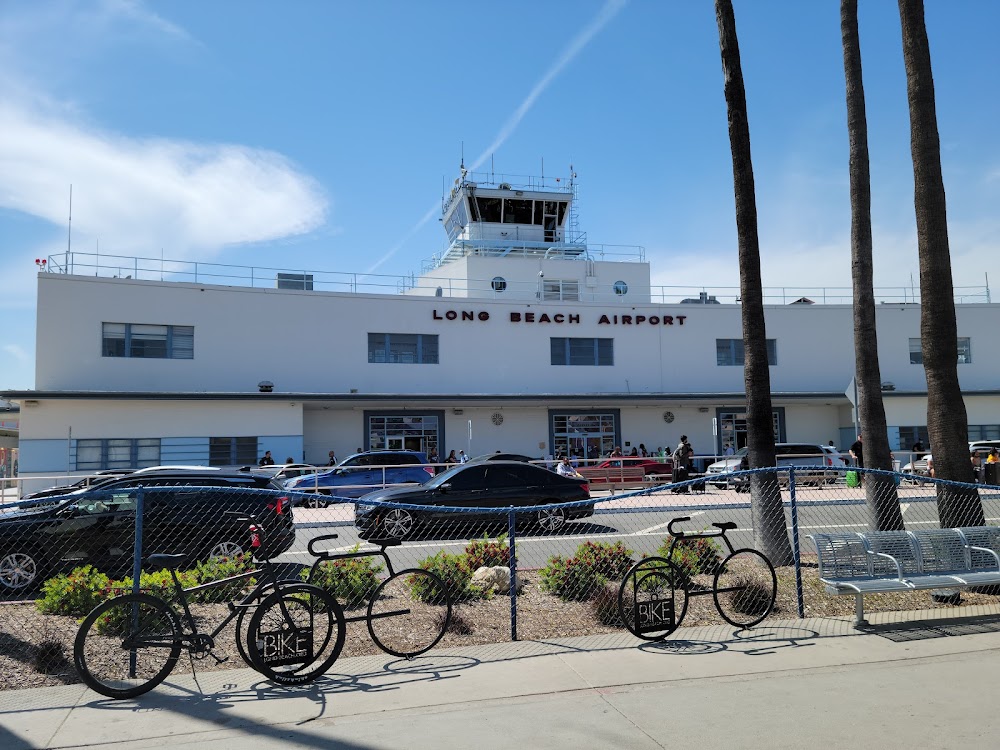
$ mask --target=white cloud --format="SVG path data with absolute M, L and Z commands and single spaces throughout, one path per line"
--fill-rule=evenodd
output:
M 98 239 L 108 252 L 127 255 L 156 253 L 165 248 L 168 256 L 182 258 L 211 251 L 225 245 L 271 240 L 312 231 L 325 220 L 327 201 L 319 185 L 278 153 L 231 144 L 202 144 L 164 139 L 136 139 L 77 125 L 52 114 L 46 114 L 10 101 L 0 105 L 0 205 L 63 225 L 67 219 L 69 185 L 73 185 L 73 235 Z
M 0 346 L 0 349 L 8 355 L 16 360 L 20 363 L 26 363 L 30 361 L 30 355 L 22 347 L 12 344 Z

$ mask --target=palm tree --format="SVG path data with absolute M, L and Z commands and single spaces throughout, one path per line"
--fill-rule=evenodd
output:
M 716 0 L 715 5 L 724 77 L 724 87 L 733 164 L 735 201 L 738 238 L 743 337 L 745 358 L 744 375 L 747 406 L 748 458 L 751 467 L 775 466 L 776 462 L 761 278 L 754 181 L 745 93 L 732 0 Z M 756 546 L 776 565 L 789 565 L 792 557 L 779 484 L 774 471 L 751 475 L 751 511 Z
M 911 127 L 911 152 L 913 164 L 921 298 L 921 345 L 927 384 L 927 422 L 929 439 L 933 449 L 935 474 L 938 478 L 970 483 L 974 481 L 968 448 L 967 414 L 957 374 L 957 327 L 948 235 L 945 194 L 942 175 L 934 89 L 929 48 L 922 0 L 899 0 Z M 937 488 L 939 520 L 942 528 L 985 524 L 982 504 L 976 489 L 959 489 L 939 484 Z
M 850 149 L 850 189 L 852 224 L 851 230 L 854 336 L 858 412 L 862 433 L 865 437 L 864 460 L 865 467 L 891 471 L 893 467 L 881 390 L 881 381 L 877 343 L 873 278 L 870 181 L 867 127 L 858 26 L 858 0 L 841 0 L 841 19 Z M 864 480 L 870 528 L 876 530 L 902 530 L 904 526 L 895 483 L 891 477 L 883 475 L 867 475 Z

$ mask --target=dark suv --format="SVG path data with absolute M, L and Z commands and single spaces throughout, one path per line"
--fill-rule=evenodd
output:
M 154 553 L 186 554 L 191 562 L 211 557 L 237 554 L 250 549 L 249 523 L 241 518 L 251 514 L 260 520 L 262 547 L 254 553 L 259 557 L 272 557 L 286 551 L 294 542 L 295 533 L 289 501 L 282 486 L 268 475 L 241 471 L 204 469 L 168 469 L 145 470 L 64 495 L 26 504 L 0 514 L 0 595 L 30 590 L 47 575 L 88 563 L 113 576 L 129 572 L 133 556 L 138 492 L 143 487 L 143 556 Z
M 328 504 L 321 496 L 335 495 L 340 497 L 357 498 L 377 489 L 390 485 L 409 484 L 423 484 L 435 475 L 435 467 L 429 466 L 426 454 L 418 451 L 392 450 L 376 450 L 351 455 L 332 469 L 291 479 L 285 483 L 285 487 L 296 492 L 316 493 L 316 497 L 306 498 L 298 503 L 310 507 L 324 507 Z

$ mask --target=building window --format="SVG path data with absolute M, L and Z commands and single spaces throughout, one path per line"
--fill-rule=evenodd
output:
M 1000 440 L 1000 425 L 968 425 L 968 437 L 969 441 L 991 440 Z
M 425 334 L 368 333 L 368 363 L 439 364 L 438 336 Z
M 611 366 L 614 364 L 613 339 L 607 338 L 551 338 L 551 365 Z
M 193 342 L 194 330 L 192 326 L 157 325 L 104 322 L 102 333 L 102 356 L 109 357 L 193 359 Z
M 76 441 L 76 453 L 75 470 L 80 471 L 94 471 L 110 469 L 136 469 L 160 465 L 160 439 L 133 439 L 81 439 Z
M 496 292 L 504 292 L 507 287 L 507 282 L 503 277 L 497 276 L 492 279 L 491 285 L 492 289 Z
M 614 293 L 618 296 L 623 296 L 627 294 L 628 288 L 628 284 L 624 281 L 621 280 L 614 282 L 613 287 Z
M 256 465 L 258 461 L 258 437 L 210 437 L 209 442 L 209 466 Z
M 546 301 L 580 301 L 579 280 L 543 280 L 542 299 Z
M 930 444 L 926 426 L 899 426 L 899 451 L 908 451 L 919 441 L 926 447 Z M 971 434 L 971 427 L 970 430 L 970 440 L 974 439 Z
M 717 339 L 717 366 L 745 366 L 744 344 L 742 339 Z M 776 339 L 766 339 L 768 365 L 777 366 Z
M 967 364 L 972 363 L 971 348 L 971 339 L 968 337 L 959 337 L 957 341 L 958 345 L 957 360 L 958 364 Z M 922 350 L 920 338 L 910 338 L 909 343 L 910 363 L 921 365 L 923 364 Z

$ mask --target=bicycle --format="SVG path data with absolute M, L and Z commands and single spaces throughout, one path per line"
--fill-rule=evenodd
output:
M 339 538 L 337 533 L 313 538 L 308 543 L 309 553 L 315 557 L 306 582 L 313 583 L 323 563 L 357 558 L 380 557 L 384 560 L 388 577 L 373 590 L 364 615 L 347 616 L 345 622 L 366 622 L 370 637 L 381 650 L 391 655 L 409 659 L 424 653 L 434 647 L 444 635 L 451 620 L 452 604 L 446 586 L 436 574 L 422 568 L 409 568 L 396 572 L 386 551 L 387 547 L 401 545 L 400 539 L 378 540 L 379 549 L 336 552 L 329 550 L 317 550 L 317 544 Z M 405 618 L 405 620 L 389 623 L 390 618 Z
M 668 523 L 668 532 L 673 538 L 666 557 L 647 557 L 634 564 L 627 572 L 620 586 L 618 596 L 618 611 L 622 621 L 630 632 L 644 640 L 663 640 L 682 624 L 691 597 L 712 595 L 716 609 L 726 622 L 744 630 L 760 623 L 773 609 L 777 592 L 777 580 L 773 565 L 762 553 L 750 548 L 735 549 L 725 533 L 737 527 L 735 522 L 713 523 L 717 530 L 694 533 L 674 530 L 674 525 L 691 519 L 679 516 Z M 674 550 L 682 540 L 718 538 L 725 543 L 728 553 L 720 562 L 717 558 L 697 563 L 708 568 L 705 572 L 713 575 L 711 587 L 694 582 L 693 575 L 674 562 Z
M 185 589 L 177 578 L 177 568 L 187 560 L 184 554 L 151 554 L 146 559 L 151 567 L 170 570 L 175 594 L 182 605 L 185 630 L 178 612 L 164 599 L 148 593 L 130 593 L 107 600 L 94 609 L 82 622 L 74 643 L 74 663 L 85 684 L 97 692 L 114 699 L 133 698 L 149 691 L 168 677 L 184 649 L 193 661 L 211 657 L 219 664 L 228 660 L 213 653 L 216 638 L 232 620 L 238 620 L 236 641 L 241 656 L 248 665 L 278 684 L 293 685 L 311 681 L 326 671 L 339 656 L 344 644 L 346 628 L 343 611 L 335 598 L 314 584 L 280 579 L 268 558 L 259 560 L 260 569 Z M 230 614 L 210 633 L 200 633 L 186 596 L 263 574 L 263 578 L 238 602 L 229 602 Z M 250 523 L 251 549 L 261 548 L 263 531 L 256 518 L 235 514 Z M 245 644 L 242 640 L 241 620 L 251 611 Z

